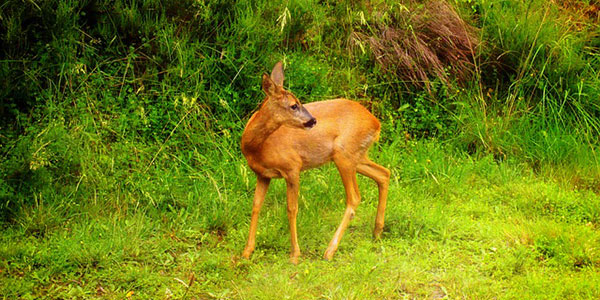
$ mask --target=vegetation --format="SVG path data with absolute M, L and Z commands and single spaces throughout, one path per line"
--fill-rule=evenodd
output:
M 6 298 L 349 298 L 598 298 L 600 294 L 600 159 L 597 153 L 600 133 L 599 4 L 586 0 L 327 1 L 213 1 L 179 0 L 175 1 L 73 0 L 24 1 L 8 0 L 0 4 L 0 227 L 0 295 Z M 359 100 L 383 121 L 381 140 L 370 156 L 393 171 L 383 240 L 371 241 L 377 190 L 367 179 L 359 178 L 363 201 L 332 263 L 320 258 L 343 213 L 343 188 L 333 166 L 303 173 L 298 224 L 302 259 L 298 267 L 287 263 L 289 246 L 283 182 L 273 182 L 260 218 L 257 249 L 250 261 L 239 259 L 246 238 L 255 179 L 238 150 L 244 124 L 263 97 L 259 77 L 281 59 L 285 62 L 287 88 L 305 103 L 339 96 Z

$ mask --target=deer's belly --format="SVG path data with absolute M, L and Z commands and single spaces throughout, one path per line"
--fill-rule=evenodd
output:
M 248 163 L 251 169 L 258 175 L 268 178 L 281 178 L 282 176 L 281 172 L 275 168 L 271 168 L 262 164 L 248 161 Z
M 325 148 L 323 149 L 318 149 L 309 153 L 303 153 L 301 150 L 299 154 L 302 160 L 302 170 L 316 168 L 325 164 L 331 161 L 333 156 L 331 156 L 332 150 Z

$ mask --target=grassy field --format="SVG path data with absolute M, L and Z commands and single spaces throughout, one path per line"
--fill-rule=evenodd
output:
M 166 210 L 150 205 L 138 205 L 139 200 L 123 197 L 116 207 L 108 207 L 91 198 L 84 203 L 49 204 L 41 197 L 17 225 L 3 230 L 0 244 L 2 295 L 9 298 L 170 298 L 174 299 L 235 298 L 243 299 L 380 298 L 537 298 L 550 299 L 581 298 L 596 299 L 600 294 L 600 232 L 600 196 L 592 190 L 579 188 L 557 176 L 543 175 L 565 172 L 559 167 L 535 171 L 515 161 L 495 162 L 491 156 L 475 159 L 450 151 L 439 142 L 408 142 L 378 145 L 373 158 L 393 170 L 384 238 L 376 242 L 370 239 L 376 207 L 376 187 L 370 180 L 359 177 L 363 200 L 333 262 L 324 261 L 321 257 L 343 213 L 343 191 L 337 171 L 331 166 L 303 173 L 298 224 L 302 258 L 298 266 L 288 263 L 289 239 L 285 209 L 285 184 L 280 180 L 273 183 L 260 218 L 256 251 L 250 261 L 239 259 L 247 234 L 254 179 L 239 157 L 226 162 L 211 161 L 212 170 L 197 170 L 197 176 L 176 177 L 171 174 L 154 180 L 154 184 L 166 186 L 172 195 Z M 55 220 L 65 205 L 80 207 L 81 213 Z M 205 218 L 221 223 L 212 231 L 200 225 Z
M 599 3 L 588 0 L 456 0 L 452 1 L 192 0 L 153 1 L 103 0 L 8 0 L 0 4 L 0 280 L 0 298 L 13 299 L 283 299 L 443 299 L 600 299 L 600 48 Z M 256 251 L 249 261 L 240 258 L 248 232 L 255 178 L 240 152 L 240 139 L 245 123 L 264 97 L 259 80 L 278 61 L 284 61 L 287 88 L 305 103 L 339 97 L 360 101 L 382 121 L 381 140 L 371 151 L 371 158 L 392 171 L 384 234 L 380 241 L 371 240 L 378 190 L 373 182 L 359 176 L 362 202 L 331 263 L 321 258 L 344 212 L 344 192 L 337 170 L 331 165 L 302 174 L 298 220 L 299 242 L 303 254 L 298 266 L 288 263 L 289 240 L 284 181 L 272 182 L 259 222 Z

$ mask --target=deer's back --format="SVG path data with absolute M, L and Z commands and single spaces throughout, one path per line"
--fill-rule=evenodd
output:
M 308 130 L 282 126 L 271 135 L 265 142 L 263 154 L 264 163 L 268 165 L 283 162 L 291 164 L 301 164 L 301 169 L 307 169 L 316 167 L 331 161 L 335 154 L 345 155 L 358 160 L 363 157 L 370 146 L 378 138 L 380 129 L 380 122 L 364 107 L 357 102 L 345 99 L 335 99 L 304 104 L 304 106 L 317 120 L 316 126 Z

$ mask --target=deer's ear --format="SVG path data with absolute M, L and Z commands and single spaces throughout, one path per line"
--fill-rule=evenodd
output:
M 279 87 L 283 87 L 284 77 L 283 65 L 281 61 L 280 61 L 275 64 L 275 65 L 271 73 L 271 78 L 275 84 L 279 86 Z
M 279 89 L 276 85 L 274 81 L 265 73 L 263 73 L 262 78 L 262 88 L 265 93 L 270 96 L 275 94 L 277 93 Z

